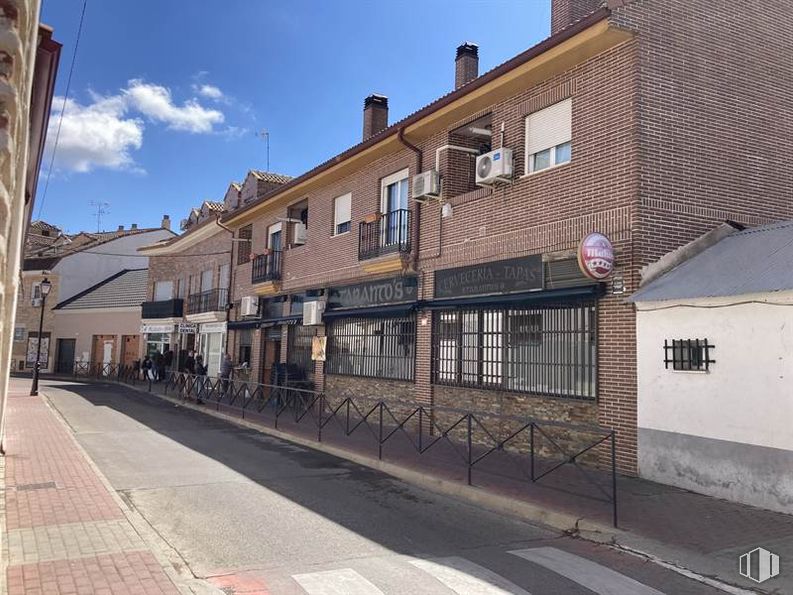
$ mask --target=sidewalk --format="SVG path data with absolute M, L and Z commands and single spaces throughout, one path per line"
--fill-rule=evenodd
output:
M 298 424 L 288 415 L 282 416 L 275 431 L 272 411 L 247 411 L 245 421 L 239 420 L 239 411 L 208 401 L 204 406 L 185 404 L 211 414 L 233 419 L 271 434 L 375 468 L 426 488 L 439 490 L 493 509 L 511 513 L 598 541 L 607 542 L 683 569 L 755 592 L 793 593 L 793 573 L 788 570 L 793 559 L 793 516 L 726 501 L 634 477 L 618 476 L 619 529 L 613 529 L 611 503 L 572 466 L 567 466 L 534 483 L 526 480 L 526 473 L 505 453 L 497 453 L 473 469 L 472 486 L 467 486 L 467 464 L 448 442 L 442 440 L 427 454 L 419 455 L 407 437 L 398 433 L 384 445 L 382 461 L 378 459 L 378 440 L 364 425 L 349 436 L 344 431 L 343 420 L 332 421 L 322 429 L 322 440 L 318 443 L 315 417 Z M 739 556 L 757 547 L 764 547 L 780 556 L 783 571 L 780 576 L 760 586 L 740 576 L 737 571 Z M 610 491 L 611 474 L 589 471 L 599 485 Z M 162 398 L 162 386 L 156 385 L 151 392 Z M 173 392 L 164 398 L 174 398 Z
M 5 458 L 0 458 L 0 526 L 2 542 L 0 557 L 5 565 L 6 590 L 9 595 L 26 594 L 35 595 L 93 593 L 98 594 L 176 594 L 180 593 L 158 560 L 135 529 L 62 422 L 40 396 L 28 396 L 29 384 L 23 381 L 12 381 L 8 402 Z

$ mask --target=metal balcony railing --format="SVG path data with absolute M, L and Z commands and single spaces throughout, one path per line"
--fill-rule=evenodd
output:
M 269 254 L 261 254 L 256 256 L 253 261 L 252 270 L 252 283 L 260 283 L 278 280 L 281 278 L 282 258 L 282 252 L 279 250 L 270 250 Z
M 374 222 L 361 222 L 359 226 L 359 260 L 365 260 L 393 253 L 409 253 L 411 249 L 411 213 L 407 208 L 382 214 Z
M 142 311 L 141 315 L 142 319 L 150 319 L 169 318 L 174 317 L 178 318 L 183 316 L 183 308 L 184 300 L 180 298 L 176 299 L 144 302 L 142 305 Z
M 188 297 L 188 302 L 186 314 L 196 314 L 208 312 L 214 312 L 225 311 L 228 303 L 228 288 L 217 288 L 196 294 L 193 294 Z

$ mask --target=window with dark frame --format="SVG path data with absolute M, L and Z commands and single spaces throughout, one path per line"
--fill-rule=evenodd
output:
M 326 372 L 332 374 L 381 378 L 411 381 L 415 378 L 416 315 L 395 318 L 346 318 L 334 320 L 327 326 L 328 334 Z
M 237 264 L 239 265 L 247 263 L 250 259 L 252 241 L 252 225 L 248 225 L 239 229 L 238 234 L 237 250 Z
M 670 363 L 673 370 L 682 371 L 708 371 L 711 364 L 715 363 L 715 360 L 711 358 L 711 350 L 715 349 L 714 345 L 708 342 L 708 338 L 704 339 L 676 339 L 664 341 L 664 352 L 665 356 L 664 361 L 666 370 L 670 368 Z
M 514 391 L 582 399 L 595 399 L 597 394 L 597 311 L 595 302 L 544 304 L 529 308 L 499 308 L 438 311 L 434 313 L 432 350 L 433 380 L 434 384 Z
M 313 338 L 316 334 L 316 327 L 299 325 L 292 325 L 288 327 L 287 363 L 301 370 L 307 379 L 313 378 L 314 370 L 314 362 L 312 359 L 312 344 Z
M 239 334 L 238 361 L 238 365 L 247 364 L 249 367 L 251 363 L 252 343 L 252 338 L 253 332 L 249 329 L 242 329 Z

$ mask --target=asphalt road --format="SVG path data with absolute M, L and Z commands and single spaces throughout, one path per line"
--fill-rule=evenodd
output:
M 327 595 L 430 594 L 493 595 L 501 593 L 635 595 L 722 593 L 636 557 L 494 513 L 420 489 L 358 465 L 258 433 L 121 386 L 46 381 L 46 394 L 71 427 L 81 445 L 124 499 L 140 513 L 194 575 L 229 593 L 254 593 Z

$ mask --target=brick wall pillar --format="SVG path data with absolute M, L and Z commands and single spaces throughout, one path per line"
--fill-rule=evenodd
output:
M 418 313 L 417 319 L 415 377 L 415 399 L 431 411 L 434 404 L 433 391 L 431 380 L 431 345 L 432 311 L 424 311 Z M 426 420 L 424 430 L 430 431 L 430 420 Z
M 551 11 L 551 34 L 554 34 L 584 17 L 596 10 L 603 4 L 603 0 L 552 0 Z

